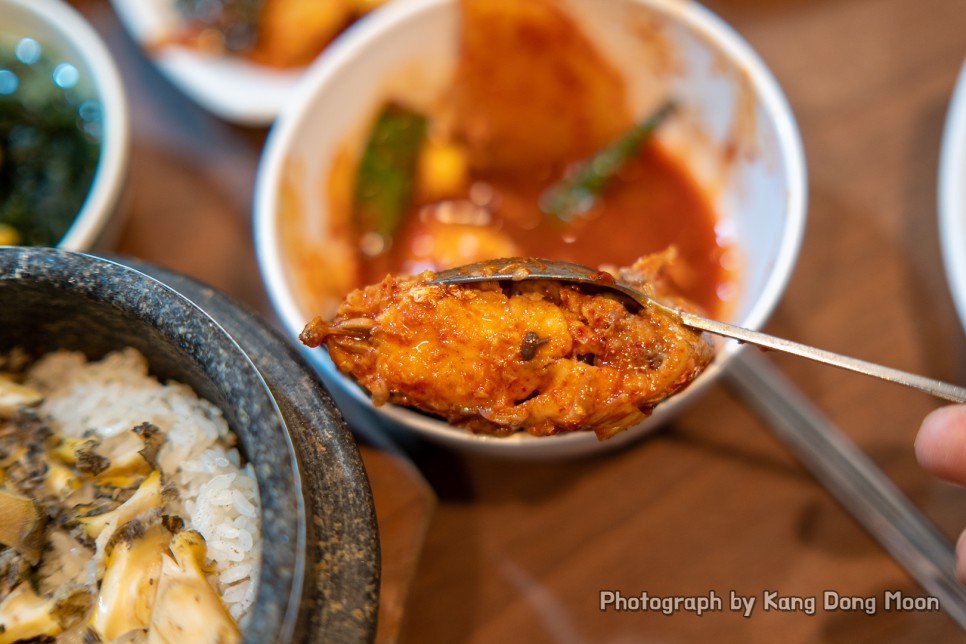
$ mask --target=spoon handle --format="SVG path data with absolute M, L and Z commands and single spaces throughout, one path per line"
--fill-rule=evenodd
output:
M 702 317 L 685 311 L 677 311 L 678 315 L 686 326 L 762 347 L 795 355 L 844 369 L 879 378 L 919 390 L 949 401 L 959 403 L 966 403 L 966 388 L 854 358 L 740 327 Z

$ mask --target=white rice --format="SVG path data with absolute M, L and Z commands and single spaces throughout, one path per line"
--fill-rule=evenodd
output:
M 214 566 L 210 579 L 232 615 L 242 626 L 255 597 L 261 546 L 260 541 L 261 529 L 257 483 L 250 464 L 243 466 L 237 449 L 223 446 L 232 443 L 228 425 L 218 408 L 197 396 L 189 386 L 172 382 L 163 384 L 148 374 L 147 360 L 138 351 L 129 348 L 106 355 L 101 361 L 88 362 L 83 354 L 62 351 L 47 354 L 31 367 L 26 381 L 46 396 L 39 410 L 51 419 L 53 429 L 66 436 L 80 436 L 90 429 L 105 437 L 128 431 L 146 420 L 161 429 L 166 439 L 157 457 L 165 482 L 175 484 L 180 496 L 180 507 L 176 509 L 188 527 L 202 534 L 207 542 L 207 553 Z

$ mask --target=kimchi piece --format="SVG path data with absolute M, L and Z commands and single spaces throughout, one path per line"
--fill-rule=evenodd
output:
M 330 322 L 317 317 L 305 327 L 299 338 L 309 347 L 325 346 L 338 369 L 362 385 L 377 406 L 389 403 L 413 407 L 476 433 L 504 436 L 523 430 L 537 437 L 576 431 L 594 431 L 602 441 L 641 421 L 663 400 L 685 388 L 713 359 L 713 344 L 699 333 L 681 324 L 677 316 L 658 307 L 628 308 L 625 301 L 611 293 L 587 291 L 576 285 L 547 280 L 446 285 L 428 283 L 436 273 L 429 271 L 410 277 L 387 276 L 382 282 L 349 293 Z M 669 255 L 645 256 L 619 275 L 659 299 L 664 293 Z

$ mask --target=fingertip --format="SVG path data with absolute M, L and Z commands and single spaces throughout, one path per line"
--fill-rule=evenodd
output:
M 955 549 L 956 555 L 956 560 L 955 573 L 959 580 L 965 584 L 966 584 L 966 529 L 960 535 L 957 541 Z
M 917 434 L 914 446 L 916 458 L 924 469 L 935 475 L 952 482 L 966 485 L 966 405 L 953 405 L 934 410 L 924 418 Z
M 921 423 L 914 442 L 915 455 L 921 466 L 928 470 L 932 470 L 931 465 L 937 450 L 937 446 L 941 444 L 944 431 L 946 411 L 945 407 L 930 412 Z

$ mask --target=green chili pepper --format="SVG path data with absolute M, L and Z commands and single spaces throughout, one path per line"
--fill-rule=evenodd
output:
M 356 225 L 361 236 L 372 233 L 378 234 L 385 245 L 389 243 L 405 213 L 413 191 L 418 157 L 427 130 L 427 120 L 425 116 L 394 103 L 388 103 L 379 114 L 371 131 L 356 176 L 353 210 Z
M 545 190 L 540 199 L 540 207 L 543 212 L 568 222 L 589 210 L 608 182 L 651 135 L 657 127 L 675 108 L 674 103 L 669 101 L 647 118 L 637 124 L 626 133 L 587 159 L 579 162 L 567 172 L 566 176 Z

